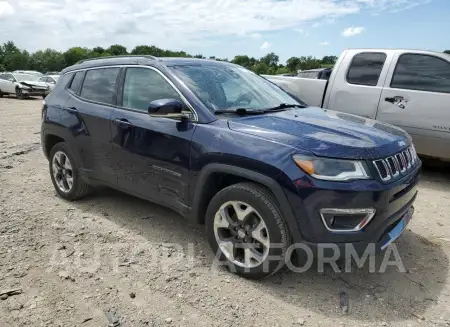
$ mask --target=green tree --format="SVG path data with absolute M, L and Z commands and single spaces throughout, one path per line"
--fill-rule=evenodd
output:
M 252 58 L 246 55 L 238 55 L 234 57 L 234 58 L 231 62 L 238 65 L 242 66 L 248 69 L 252 69 L 252 68 L 256 63 L 256 59 L 252 57 Z
M 279 61 L 279 56 L 272 52 L 268 54 L 260 59 L 260 62 L 262 62 L 266 64 L 266 65 L 270 67 L 271 66 L 277 66 Z
M 296 57 L 291 57 L 286 61 L 286 65 L 287 69 L 291 72 L 294 72 L 298 70 L 300 66 L 301 61 L 300 58 Z
M 122 55 L 126 55 L 128 54 L 127 50 L 124 46 L 120 45 L 111 45 L 110 47 L 105 50 L 107 52 L 114 56 Z
M 336 62 L 338 58 L 339 57 L 333 56 L 324 56 L 321 61 L 322 64 L 327 65 L 334 65 Z
M 450 54 L 450 50 L 445 50 L 444 53 Z
M 257 62 L 252 68 L 253 71 L 257 74 L 268 74 L 269 70 L 269 66 L 264 62 Z
M 86 48 L 77 47 L 73 47 L 71 48 L 70 48 L 63 54 L 64 60 L 66 66 L 70 66 L 81 60 L 90 58 L 90 50 Z

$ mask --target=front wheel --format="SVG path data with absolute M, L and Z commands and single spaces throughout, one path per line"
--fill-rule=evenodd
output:
M 240 183 L 228 187 L 222 190 L 215 195 L 209 204 L 206 215 L 206 228 L 208 240 L 214 252 L 224 259 L 230 270 L 246 278 L 255 279 L 261 279 L 272 275 L 284 266 L 286 253 L 290 240 L 287 226 L 281 215 L 279 207 L 272 194 L 265 188 L 257 184 L 249 183 Z
M 16 90 L 16 98 L 19 99 L 24 99 L 25 97 L 25 96 L 22 89 L 19 87 L 17 87 Z
M 52 182 L 59 196 L 67 200 L 77 200 L 82 198 L 88 194 L 91 188 L 89 184 L 85 183 L 80 177 L 78 169 L 67 144 L 62 142 L 55 145 L 50 152 L 49 168 Z

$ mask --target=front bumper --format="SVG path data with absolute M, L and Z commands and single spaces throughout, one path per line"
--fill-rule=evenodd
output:
M 22 88 L 22 92 L 24 95 L 35 96 L 43 96 L 48 94 L 49 92 L 49 90 L 47 89 L 43 89 L 27 88 Z
M 420 175 L 420 164 L 411 173 L 402 179 L 390 184 L 382 184 L 376 181 L 360 181 L 349 183 L 322 183 L 308 187 L 298 188 L 296 194 L 290 193 L 288 198 L 292 208 L 296 215 L 298 226 L 301 233 L 301 239 L 293 239 L 293 243 L 302 243 L 314 250 L 325 244 L 332 244 L 336 246 L 344 253 L 349 244 L 359 253 L 364 253 L 369 244 L 374 244 L 377 252 L 384 250 L 387 246 L 400 236 L 413 215 L 413 204 L 417 196 L 417 186 Z M 348 232 L 331 231 L 325 226 L 320 213 L 321 208 L 359 209 L 370 208 L 375 209 L 376 213 L 367 225 L 359 231 Z

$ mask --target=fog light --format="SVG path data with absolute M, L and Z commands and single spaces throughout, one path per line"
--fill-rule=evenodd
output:
M 320 214 L 323 222 L 327 230 L 334 232 L 357 232 L 362 230 L 371 220 L 375 214 L 375 209 L 370 208 L 366 209 L 345 209 L 329 208 L 325 208 L 320 210 Z

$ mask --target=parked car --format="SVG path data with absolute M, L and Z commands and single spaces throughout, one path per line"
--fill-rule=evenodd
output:
M 211 247 L 241 276 L 257 279 L 265 277 L 279 270 L 285 263 L 284 257 L 292 244 L 305 244 L 314 251 L 323 243 L 332 243 L 344 251 L 349 242 L 361 254 L 371 242 L 381 252 L 402 233 L 412 216 L 421 163 L 416 154 L 410 136 L 401 129 L 387 124 L 319 108 L 308 107 L 265 79 L 239 66 L 221 61 L 143 56 L 86 60 L 65 69 L 55 88 L 43 102 L 41 136 L 43 152 L 49 161 L 50 178 L 59 196 L 68 200 L 77 200 L 89 193 L 95 185 L 105 185 L 173 209 L 192 222 L 206 224 L 206 234 Z
M 44 75 L 43 74 L 37 71 L 29 70 L 17 70 L 12 72 L 14 73 L 12 74 L 25 74 L 32 75 L 40 77 Z
M 317 68 L 319 69 L 314 69 L 301 71 L 297 73 L 296 77 L 306 78 L 315 79 L 319 79 L 328 80 L 331 74 L 332 69 L 330 68 Z
M 54 89 L 55 86 L 59 78 L 59 75 L 47 75 L 42 77 L 38 80 L 41 82 L 46 83 L 49 89 L 49 92 Z
M 60 75 L 60 72 L 54 71 L 50 71 L 48 72 L 47 72 L 43 75 Z
M 414 50 L 360 49 L 352 49 L 343 52 L 337 62 L 328 81 L 324 80 L 315 80 L 292 77 L 264 76 L 308 104 L 370 118 L 396 125 L 406 130 L 412 137 L 418 153 L 427 156 L 450 160 L 450 73 L 450 55 L 437 52 Z
M 49 92 L 49 88 L 46 83 L 39 82 L 39 77 L 34 75 L 15 73 L 0 73 L 0 96 L 11 94 L 15 94 L 18 99 L 22 99 L 31 96 L 41 96 L 44 98 Z

